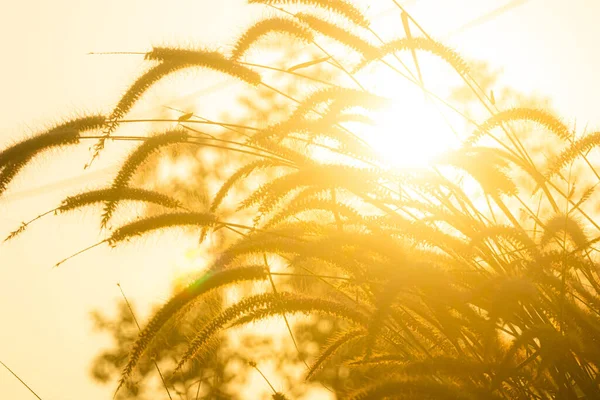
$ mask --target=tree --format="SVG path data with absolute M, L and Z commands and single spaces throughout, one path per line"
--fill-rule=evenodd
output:
M 172 344 L 154 354 L 152 362 L 148 361 L 144 367 L 138 368 L 139 378 L 125 390 L 118 393 L 118 398 L 144 399 L 155 396 L 157 391 L 164 391 L 163 383 L 157 375 L 158 364 L 169 388 L 182 398 L 194 398 L 198 395 L 209 398 L 222 396 L 228 398 L 245 396 L 236 395 L 241 382 L 249 381 L 249 375 L 257 372 L 246 363 L 256 359 L 262 364 L 277 364 L 277 378 L 284 381 L 289 394 L 300 394 L 309 387 L 298 379 L 292 366 L 301 367 L 305 366 L 296 358 L 307 359 L 307 349 L 319 348 L 337 324 L 335 320 L 307 320 L 293 326 L 295 336 L 300 346 L 300 356 L 292 344 L 282 346 L 281 342 L 290 340 L 278 334 L 267 336 L 250 331 L 238 334 L 233 342 L 223 336 L 213 350 L 218 354 L 206 368 L 192 368 L 184 374 L 173 374 L 168 365 L 181 353 L 175 349 L 184 345 L 195 330 L 199 330 L 206 319 L 191 312 L 186 316 L 190 323 L 178 324 L 167 330 L 163 341 Z M 153 156 L 136 177 L 136 186 L 151 186 L 153 190 L 165 193 L 176 193 L 186 208 L 209 207 L 210 193 L 205 182 L 212 180 L 222 181 L 228 177 L 218 174 L 235 164 L 243 165 L 239 158 L 229 152 L 216 149 L 191 149 L 183 147 L 175 150 L 171 148 Z M 139 331 L 132 317 L 134 312 L 125 301 L 118 304 L 118 314 L 112 319 L 97 311 L 92 314 L 97 330 L 110 334 L 114 345 L 100 352 L 92 364 L 92 377 L 103 384 L 112 384 L 119 376 L 130 349 Z M 242 94 L 239 100 L 241 108 L 235 116 L 223 116 L 228 120 L 235 120 L 238 125 L 253 126 L 262 123 L 274 123 L 293 110 L 279 97 L 274 97 L 272 91 L 265 88 Z M 195 180 L 168 179 L 156 181 L 163 161 L 175 164 L 183 159 L 188 162 L 188 175 L 203 177 Z M 225 249 L 225 237 L 213 235 L 210 246 L 203 246 L 201 252 L 214 255 Z M 297 91 L 295 81 L 283 76 L 277 84 L 285 87 L 285 92 L 292 97 Z M 316 57 L 316 54 L 301 54 L 295 49 L 282 57 L 287 60 Z M 315 65 L 311 70 L 311 74 L 322 78 L 329 75 L 331 80 L 334 76 L 320 65 Z M 329 388 L 336 389 L 337 372 L 332 378 L 319 380 Z M 277 41 L 271 45 L 285 48 L 291 44 L 283 38 L 274 37 Z M 158 215 L 162 210 L 158 207 L 149 206 L 146 210 L 146 215 Z M 248 194 L 250 189 L 238 184 L 235 191 Z M 183 281 L 194 279 L 187 277 L 176 283 L 175 292 L 182 289 Z M 220 207 L 234 211 L 235 204 L 225 204 Z M 212 311 L 220 308 L 218 300 L 211 303 Z M 208 155 L 211 162 L 205 163 Z M 252 349 L 250 354 L 243 349 Z M 286 65 L 276 65 L 283 69 Z
M 381 41 L 358 8 L 344 1 L 250 1 L 278 8 L 278 16 L 261 19 L 237 40 L 229 56 L 214 51 L 156 47 L 144 56 L 155 65 L 134 82 L 109 116 L 89 116 L 68 122 L 0 152 L 0 190 L 4 190 L 26 162 L 49 148 L 74 144 L 90 138 L 88 130 L 103 130 L 92 159 L 100 155 L 107 140 L 132 140 L 118 135 L 119 124 L 137 100 L 159 79 L 184 69 L 201 67 L 218 71 L 286 98 L 293 110 L 268 123 L 253 125 L 208 121 L 189 115 L 180 116 L 177 127 L 154 136 L 134 138 L 142 142 L 125 161 L 110 188 L 69 197 L 57 211 L 64 211 L 97 202 L 104 203 L 103 225 L 108 227 L 120 202 L 137 199 L 169 209 L 114 228 L 103 243 L 114 246 L 153 231 L 177 227 L 194 228 L 203 238 L 218 231 L 223 238 L 223 248 L 208 269 L 164 304 L 143 327 L 132 346 L 119 386 L 127 383 L 136 369 L 148 368 L 147 358 L 167 348 L 162 333 L 191 315 L 199 325 L 189 340 L 176 341 L 184 346 L 173 366 L 176 374 L 211 366 L 211 350 L 223 332 L 274 318 L 282 322 L 295 342 L 290 322 L 299 314 L 323 315 L 340 322 L 335 337 L 319 351 L 308 370 L 309 378 L 330 362 L 353 371 L 338 383 L 339 392 L 349 398 L 598 398 L 599 376 L 598 268 L 595 253 L 599 227 L 594 218 L 593 193 L 599 179 L 591 152 L 598 142 L 598 133 L 576 137 L 571 128 L 549 111 L 525 106 L 499 110 L 491 94 L 483 90 L 460 55 L 429 37 L 400 5 L 403 27 L 400 38 Z M 438 157 L 429 168 L 396 170 L 385 165 L 360 132 L 373 109 L 386 106 L 388 100 L 364 87 L 365 75 L 391 70 L 395 78 L 415 85 L 430 102 L 451 107 L 449 101 L 427 89 L 422 52 L 435 56 L 467 86 L 488 116 L 477 122 L 454 107 L 473 127 L 460 146 Z M 187 207 L 170 195 L 131 186 L 134 175 L 150 154 L 175 145 L 216 147 L 241 154 L 240 167 L 230 174 L 205 206 Z M 320 50 L 319 57 L 281 68 L 249 62 L 248 52 L 268 33 L 289 35 Z M 228 287 L 244 287 L 240 297 L 204 314 L 211 297 Z M 239 183 L 256 186 L 237 203 L 236 209 L 222 211 L 222 202 Z M 266 80 L 274 75 L 292 77 L 300 91 L 290 96 Z M 331 80 L 306 73 L 319 64 L 340 72 Z M 215 124 L 219 128 L 208 134 L 196 128 Z M 273 399 L 286 397 L 273 388 Z

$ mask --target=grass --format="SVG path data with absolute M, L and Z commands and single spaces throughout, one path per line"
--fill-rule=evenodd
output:
M 293 342 L 297 343 L 287 318 L 295 314 L 324 315 L 344 321 L 342 328 L 307 366 L 307 379 L 319 379 L 320 367 L 332 363 L 348 367 L 359 379 L 347 380 L 343 395 L 351 399 L 381 398 L 498 399 L 600 398 L 600 307 L 597 250 L 600 235 L 593 195 L 599 179 L 592 151 L 599 141 L 597 133 L 576 138 L 572 129 L 549 111 L 524 106 L 501 110 L 475 80 L 466 61 L 458 53 L 433 40 L 401 6 L 405 36 L 382 43 L 359 9 L 344 1 L 257 1 L 281 13 L 252 25 L 234 45 L 232 55 L 214 51 L 159 47 L 144 55 L 153 66 L 133 83 L 109 115 L 79 118 L 0 151 L 0 189 L 2 193 L 27 161 L 50 148 L 97 140 L 92 160 L 101 155 L 106 140 L 140 141 L 108 187 L 66 198 L 56 212 L 99 202 L 104 204 L 102 227 L 106 228 L 120 200 L 137 200 L 183 211 L 146 215 L 112 230 L 104 241 L 113 246 L 155 230 L 192 226 L 201 237 L 219 232 L 229 239 L 199 279 L 175 295 L 141 329 L 120 380 L 126 384 L 146 351 L 169 322 L 203 304 L 205 293 L 261 279 L 269 284 L 223 308 L 195 334 L 170 373 L 179 374 L 193 359 L 205 360 L 215 339 L 226 329 L 270 318 L 284 318 Z M 391 170 L 356 130 L 369 120 L 370 111 L 387 103 L 380 95 L 364 90 L 361 72 L 375 64 L 420 87 L 429 100 L 456 113 L 459 109 L 426 89 L 418 60 L 425 51 L 452 69 L 489 116 L 475 125 L 460 148 L 447 152 L 428 167 L 416 170 Z M 284 119 L 247 125 L 235 120 L 217 123 L 189 113 L 174 121 L 176 127 L 154 136 L 118 136 L 120 126 L 135 103 L 163 77 L 191 67 L 203 67 L 241 79 L 252 90 L 262 90 L 287 102 L 290 111 Z M 193 208 L 174 196 L 134 187 L 136 173 L 153 155 L 174 145 L 216 149 L 235 167 L 204 209 Z M 296 43 L 307 43 L 319 53 L 313 60 L 294 62 L 287 68 L 245 62 L 266 36 L 297 37 Z M 289 80 L 296 91 L 278 88 L 267 71 Z M 412 56 L 419 78 L 399 59 L 406 51 Z M 256 182 L 249 194 L 239 187 L 245 182 Z M 309 281 L 312 295 L 305 294 L 300 283 Z M 270 385 L 275 398 L 286 398 Z M 313 72 L 319 67 L 327 68 L 329 74 Z M 244 196 L 230 208 L 234 196 Z M 9 239 L 25 230 L 26 222 Z M 287 272 L 273 271 L 275 263 Z M 307 80 L 318 86 L 308 90 Z

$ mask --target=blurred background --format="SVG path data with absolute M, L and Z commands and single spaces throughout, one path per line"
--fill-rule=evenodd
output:
M 137 307 L 139 319 L 145 320 L 152 304 L 163 303 L 169 296 L 172 280 L 191 270 L 189 252 L 196 248 L 197 238 L 178 233 L 161 234 L 159 238 L 138 241 L 115 249 L 100 247 L 54 269 L 55 262 L 103 238 L 98 229 L 99 213 L 92 209 L 74 214 L 49 217 L 30 227 L 23 235 L 0 246 L 0 358 L 45 400 L 111 398 L 116 385 L 100 386 L 90 378 L 90 364 L 101 349 L 111 345 L 110 338 L 95 331 L 90 313 L 94 309 L 115 316 L 121 296 L 117 282 Z M 91 1 L 58 0 L 51 2 L 25 0 L 3 4 L 0 20 L 0 47 L 4 53 L 0 77 L 0 148 L 80 112 L 108 112 L 129 84 L 145 69 L 142 55 L 88 55 L 92 52 L 146 52 L 154 45 L 204 45 L 227 51 L 235 37 L 248 25 L 266 13 L 263 8 L 237 0 L 175 0 L 170 2 L 122 0 Z M 551 99 L 554 110 L 580 130 L 597 128 L 600 123 L 598 108 L 600 54 L 596 51 L 600 28 L 595 19 L 600 13 L 600 3 L 594 0 L 516 0 L 458 0 L 451 2 L 435 0 L 400 1 L 431 35 L 459 51 L 466 59 L 487 61 L 492 71 L 500 71 L 497 85 L 513 87 L 521 92 Z M 85 145 L 63 157 L 61 153 L 38 159 L 22 173 L 0 200 L 0 237 L 4 237 L 25 221 L 56 206 L 65 196 L 109 181 L 128 146 L 111 145 L 91 169 L 82 169 L 90 154 Z M 149 94 L 143 109 L 135 109 L 138 117 L 166 112 L 165 106 L 201 108 L 205 116 L 236 111 L 226 99 L 231 82 L 216 75 L 207 75 L 205 80 L 196 77 L 193 85 Z M 362 1 L 362 7 L 375 24 L 402 31 L 399 14 L 390 0 Z M 0 368 L 0 398 L 35 399 L 7 370 Z M 176 168 L 165 171 L 163 179 L 178 175 Z

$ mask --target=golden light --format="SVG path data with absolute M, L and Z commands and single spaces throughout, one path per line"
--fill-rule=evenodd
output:
M 162 183 L 172 180 L 179 180 L 184 182 L 189 179 L 191 172 L 192 160 L 185 157 L 180 157 L 174 160 L 170 158 L 162 158 L 159 163 L 157 170 L 157 179 Z
M 365 133 L 365 139 L 381 156 L 386 164 L 393 168 L 418 168 L 428 166 L 434 158 L 443 152 L 459 146 L 456 128 L 461 123 L 439 101 L 423 92 L 421 88 L 401 77 L 377 73 L 371 73 L 367 79 L 373 82 L 374 92 L 390 100 L 390 104 L 386 107 L 373 113 L 374 126 L 368 128 Z M 429 83 L 442 80 L 442 76 L 429 76 Z
M 391 106 L 376 115 L 375 125 L 368 140 L 371 145 L 381 156 L 386 164 L 394 168 L 411 168 L 426 167 L 438 155 L 456 146 L 458 141 L 451 129 L 430 100 L 421 97 L 414 99 L 395 99 Z

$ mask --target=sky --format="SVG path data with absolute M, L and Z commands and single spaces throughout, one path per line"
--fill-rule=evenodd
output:
M 22 236 L 0 246 L 0 358 L 45 400 L 110 399 L 114 387 L 97 386 L 89 378 L 89 364 L 94 355 L 109 343 L 106 337 L 93 333 L 89 312 L 95 308 L 111 312 L 120 296 L 116 283 L 120 283 L 128 296 L 136 305 L 164 302 L 168 297 L 169 281 L 180 268 L 185 251 L 193 247 L 195 240 L 174 232 L 131 243 L 118 249 L 99 248 L 53 270 L 55 262 L 100 239 L 97 209 L 75 214 L 49 217 L 27 230 Z M 253 7 L 242 6 L 242 0 L 184 0 L 162 1 L 106 0 L 101 2 L 66 0 L 45 1 L 21 0 L 4 7 L 0 17 L 0 47 L 4 52 L 0 82 L 0 149 L 63 118 L 83 112 L 107 112 L 144 66 L 141 56 L 94 56 L 86 53 L 108 51 L 146 51 L 156 44 L 203 44 L 226 50 L 235 36 L 248 22 L 264 14 Z M 527 93 L 533 92 L 551 97 L 556 110 L 569 121 L 577 121 L 577 126 L 599 127 L 600 123 L 596 97 L 600 90 L 600 54 L 596 51 L 600 28 L 594 19 L 600 12 L 600 2 L 593 0 L 514 0 L 415 0 L 402 2 L 425 29 L 469 58 L 482 59 L 503 70 L 503 82 Z M 81 169 L 90 156 L 86 148 L 42 158 L 26 169 L 0 201 L 0 238 L 5 236 L 25 220 L 56 206 L 68 193 L 107 181 L 118 158 L 105 156 L 90 171 Z M 11 375 L 0 367 L 0 398 L 36 399 Z M 391 2 L 381 0 L 369 2 L 368 15 L 401 25 Z M 157 99 L 160 105 L 214 84 L 212 78 L 185 92 L 171 94 L 170 99 Z M 493 19 L 477 24 L 468 23 L 507 4 L 512 5 Z

